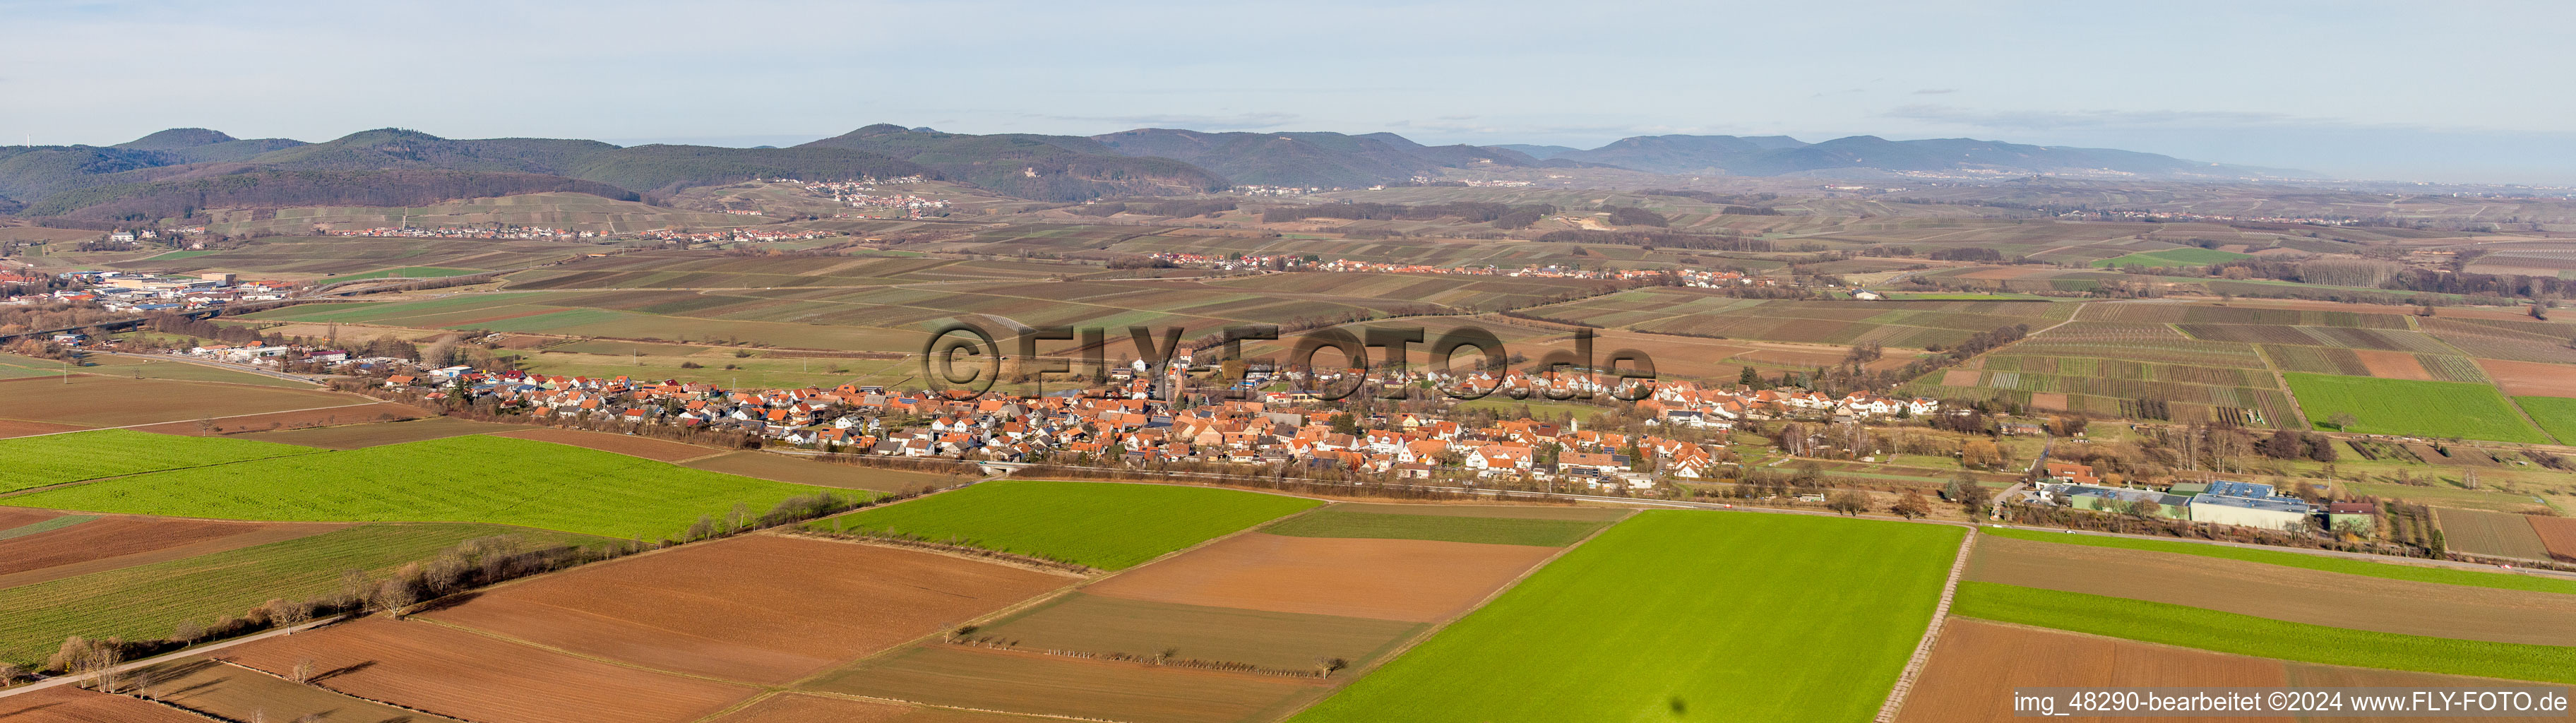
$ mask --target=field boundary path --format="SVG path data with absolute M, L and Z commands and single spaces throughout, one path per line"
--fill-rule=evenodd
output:
M 1976 540 L 1980 533 L 1971 524 L 1961 544 L 1927 628 L 1904 668 L 1886 700 L 1874 719 L 1875 723 L 1892 723 L 1896 718 L 1912 686 L 1933 652 L 1955 596 L 1955 592 L 1968 564 Z
M 214 643 L 187 648 L 143 659 L 120 664 L 100 672 L 58 676 L 39 681 L 0 690 L 0 698 L 7 697 L 91 679 L 101 674 L 118 674 L 176 659 L 205 654 L 218 650 L 274 637 L 293 634 L 355 618 L 344 615 L 314 621 Z

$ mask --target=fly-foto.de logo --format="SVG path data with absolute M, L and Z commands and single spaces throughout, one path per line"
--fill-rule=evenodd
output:
M 1111 363 L 1112 328 L 1104 326 L 1015 327 L 1002 334 L 974 321 L 958 320 L 932 331 L 921 349 L 921 378 L 929 389 L 955 397 L 981 396 L 1005 381 L 1033 386 L 1068 379 L 1095 384 L 1116 381 L 1143 387 L 1152 398 L 1171 400 L 1195 390 L 1226 398 L 1246 398 L 1263 391 L 1285 391 L 1300 399 L 1336 401 L 1368 391 L 1370 396 L 1391 400 L 1436 394 L 1459 400 L 1476 400 L 1499 392 L 1512 397 L 1566 400 L 1606 396 L 1632 402 L 1649 394 L 1656 375 L 1653 359 L 1635 348 L 1596 353 L 1594 330 L 1580 327 L 1559 346 L 1534 359 L 1513 353 L 1497 333 L 1476 325 L 1456 325 L 1434 332 L 1419 326 L 1323 327 L 1284 336 L 1277 325 L 1233 325 L 1190 339 L 1182 326 L 1126 326 L 1122 331 L 1134 351 Z M 1245 357 L 1247 341 L 1285 355 Z

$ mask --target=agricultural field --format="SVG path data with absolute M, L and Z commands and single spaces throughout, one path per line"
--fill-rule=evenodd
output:
M 1494 517 L 1480 514 L 1481 509 L 1469 508 L 1446 514 L 1423 514 L 1423 505 L 1376 505 L 1342 504 L 1300 515 L 1262 528 L 1266 534 L 1307 537 L 1416 539 L 1488 544 L 1530 545 L 1556 547 L 1573 544 L 1624 515 L 1624 511 L 1601 509 L 1533 509 L 1529 513 L 1552 513 L 1545 516 L 1523 513 L 1521 508 L 1492 508 Z
M 418 407 L 392 402 L 377 403 L 248 415 L 130 427 L 134 430 L 162 435 L 199 436 L 228 436 L 249 433 L 403 421 L 422 417 L 427 413 Z
M 64 514 L 0 532 L 0 549 L 9 555 L 0 565 L 0 586 L 28 585 L 100 571 L 290 540 L 340 529 L 345 526 L 326 523 L 264 523 L 146 517 Z M 49 514 L 54 511 L 27 511 Z
M 0 439 L 0 477 L 0 493 L 62 483 L 191 467 L 228 464 L 235 462 L 317 452 L 310 448 L 238 439 L 180 437 L 114 429 L 7 439 Z
M 2542 541 L 2545 548 L 2553 557 L 2564 560 L 2576 559 L 2576 519 L 2527 515 L 2528 520 Z
M 1993 537 L 2058 544 L 2107 547 L 2206 557 L 2359 576 L 2452 585 L 2566 594 L 2576 594 L 2576 581 L 2534 575 L 2488 572 L 2392 562 L 2380 562 L 2282 551 L 2176 541 L 1991 527 L 1981 528 L 1980 533 Z
M 657 461 L 674 463 L 687 460 L 724 454 L 724 450 L 641 436 L 552 428 L 534 428 L 494 433 L 499 437 L 531 440 L 584 448 Z
M 605 541 L 596 538 L 486 525 L 442 524 L 373 524 L 317 533 L 307 528 L 290 528 L 291 539 L 156 562 L 118 567 L 0 589 L 0 662 L 41 662 L 67 635 L 145 639 L 168 635 L 182 620 L 208 624 L 221 615 L 238 615 L 273 598 L 308 599 L 339 591 L 343 571 L 355 569 L 380 575 L 401 564 L 425 560 L 466 540 L 511 534 L 527 545 L 545 546 Z M 3 543 L 12 547 L 41 537 L 32 536 Z M 78 525 L 54 533 L 78 531 Z
M 1735 298 L 1689 288 L 1653 287 L 1530 309 L 1522 313 L 1542 318 L 1637 331 L 1689 336 L 1842 345 L 1872 341 L 1887 347 L 1915 348 L 1956 345 L 1975 333 L 2023 323 L 2037 329 L 2072 317 L 2078 305 L 2069 303 L 1981 301 L 1896 302 L 1768 301 Z
M 385 276 L 398 269 L 448 270 L 473 273 L 546 264 L 605 249 L 599 246 L 551 241 L 521 240 L 397 238 L 367 238 L 293 236 L 265 238 L 241 247 L 175 259 L 155 258 L 116 264 L 122 268 L 178 273 L 232 272 L 243 275 L 245 280 L 274 277 L 292 280 L 366 278 Z
M 682 466 L 709 471 L 797 484 L 892 493 L 912 492 L 964 483 L 974 479 L 962 474 L 946 474 L 848 465 L 752 450 L 745 450 L 681 462 Z
M 2576 683 L 2576 647 L 2504 643 L 2417 636 L 2292 622 L 2149 601 L 1971 581 L 1961 583 L 1952 611 L 1959 616 L 2248 656 L 2336 665 L 2545 682 Z
M 162 702 L 229 720 L 309 720 L 315 723 L 371 723 L 420 720 L 421 713 L 336 693 L 319 686 L 302 684 L 210 657 L 190 657 L 145 668 L 134 674 L 142 692 Z
M 438 624 L 372 617 L 300 634 L 266 639 L 226 650 L 228 661 L 271 674 L 283 674 L 308 657 L 315 669 L 331 673 L 319 683 L 325 689 L 465 720 L 505 723 L 576 720 L 604 723 L 657 723 L 694 720 L 713 715 L 759 692 L 756 687 L 625 666 L 494 638 Z
M 1738 720 L 1854 720 L 1866 718 L 1880 705 L 1928 622 L 1962 530 L 1946 527 L 1775 515 L 1650 510 L 1621 523 L 1389 664 L 1293 719 L 1299 721 L 1671 720 L 1709 715 Z M 1760 624 L 1725 624 L 1748 610 L 1762 611 Z M 1764 671 L 1801 670 L 1793 679 Z
M 2576 444 L 2576 399 L 2560 397 L 2545 397 L 2517 396 L 2512 399 L 2540 428 L 2562 444 Z
M 2536 560 L 2551 559 L 2547 547 L 2525 515 L 2496 512 L 2433 507 L 2448 550 L 2495 557 Z
M 612 537 L 656 539 L 677 535 L 700 515 L 722 516 L 738 503 L 757 515 L 787 497 L 824 491 L 818 488 L 695 470 L 608 453 L 543 442 L 471 435 L 132 476 L 4 498 L 13 504 L 91 511 L 271 521 L 427 521 L 500 523 Z M 460 464 L 459 460 L 493 460 L 499 468 Z
M 214 382 L 311 390 L 312 385 L 302 382 L 224 368 L 212 365 L 173 360 L 109 354 L 85 354 L 70 369 L 70 373 L 122 378 Z M 0 379 L 51 376 L 60 376 L 65 371 L 61 362 L 0 353 Z
M 228 438 L 259 441 L 335 450 L 346 450 L 524 428 L 514 425 L 473 421 L 452 417 L 432 417 L 415 420 L 365 424 L 354 424 L 286 430 L 249 432 L 227 435 Z
M 1078 577 L 909 550 L 843 542 L 769 535 L 749 535 L 600 563 L 483 593 L 464 603 L 424 614 L 430 620 L 561 650 L 660 670 L 767 685 L 785 684 L 831 666 L 886 649 L 1077 581 Z
M 851 723 L 1034 723 L 1042 719 L 940 708 L 932 708 L 809 694 L 784 693 L 760 698 L 750 705 L 715 719 L 714 723 L 812 723 L 816 721 L 839 721 Z
M 1042 557 L 1108 570 L 1123 569 L 1277 517 L 1318 506 L 1319 501 L 1280 495 L 1187 486 L 1005 479 L 808 523 L 808 530 L 891 535 L 973 546 L 1009 553 Z
M 2547 438 L 2536 429 L 2493 386 L 2481 384 L 2337 376 L 2291 372 L 2282 374 L 2310 421 L 2318 430 L 2335 427 L 2328 421 L 2336 414 L 2351 414 L 2356 422 L 2342 431 L 2426 437 L 2472 439 L 2524 443 L 2547 443 Z
M 2138 252 L 2116 257 L 2092 261 L 2090 265 L 2099 268 L 2200 266 L 2254 257 L 2248 254 L 2193 247 L 2186 247 L 2155 251 Z
M 34 723 L 204 723 L 206 719 L 196 714 L 131 697 L 94 692 L 73 686 L 57 686 L 50 688 L 0 698 L 0 719 L 25 720 Z
M 91 427 L 110 427 L 223 418 L 292 410 L 353 406 L 376 403 L 374 399 L 302 388 L 290 388 L 74 374 L 67 383 L 32 379 L 0 383 L 0 419 Z
M 1560 551 L 1560 547 L 1415 539 L 1296 537 L 1254 532 L 1233 537 L 1108 577 L 1068 594 L 954 632 L 950 637 L 815 679 L 813 689 L 989 710 L 1163 723 L 1248 723 L 1278 719 L 1328 694 L 1439 624 L 1464 613 Z M 1441 505 L 1336 505 L 1374 510 L 1352 513 L 1382 517 L 1601 524 L 1618 510 Z
M 318 224 L 347 229 L 412 226 L 423 227 L 472 226 L 494 224 L 616 232 L 629 232 L 680 225 L 702 228 L 721 228 L 765 223 L 763 219 L 714 213 L 686 211 L 571 192 L 548 192 L 462 200 L 421 207 L 304 207 L 276 209 L 271 219 L 251 210 L 212 210 L 215 222 L 208 224 L 209 232 L 242 235 L 261 230 L 282 233 L 309 233 Z M 424 241 L 433 239 L 380 239 L 332 237 L 344 241 Z M 505 241 L 472 239 L 481 243 L 500 243 Z
M 1938 723 L 2011 720 L 2012 691 L 2018 687 L 2409 687 L 2426 688 L 2492 686 L 2495 680 L 2315 664 L 2202 651 L 1961 618 L 1949 619 L 1931 657 L 1900 711 L 1897 723 Z M 2287 723 L 2291 718 L 2235 718 Z
M 2576 595 L 2446 585 L 2280 567 L 2258 563 L 2108 547 L 2057 544 L 1999 537 L 1982 540 L 1973 555 L 1967 580 L 2149 601 L 2310 624 L 2409 635 L 2552 646 L 2576 646 Z

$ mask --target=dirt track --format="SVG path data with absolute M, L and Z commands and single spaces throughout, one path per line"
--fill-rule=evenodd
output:
M 1178 557 L 1132 570 L 1086 588 L 1092 594 L 1131 599 L 1271 611 L 1433 622 L 1459 615 L 1532 566 L 1557 552 L 1557 548 L 1393 539 L 1306 538 L 1255 533 L 1240 535 Z
M 2180 554 L 1990 537 L 1980 544 L 1970 566 L 1969 579 L 2090 594 L 2140 599 L 2319 625 L 2415 635 L 2559 646 L 2576 645 L 2576 596 L 2386 579 Z

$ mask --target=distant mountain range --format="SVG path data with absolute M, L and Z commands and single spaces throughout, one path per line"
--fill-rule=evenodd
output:
M 1205 132 L 1150 128 L 1087 137 L 1026 134 L 972 135 L 880 124 L 789 148 L 732 148 L 678 145 L 617 146 L 596 141 L 522 138 L 454 140 L 402 129 L 373 129 L 319 144 L 282 139 L 239 139 L 206 128 L 171 129 L 113 146 L 0 147 L 0 210 L 101 219 L 146 218 L 149 214 L 256 205 L 379 205 L 435 202 L 439 194 L 570 190 L 626 198 L 760 177 L 846 178 L 918 175 L 968 183 L 1003 194 L 1039 200 L 1076 201 L 1107 196 L 1211 193 L 1239 185 L 1350 187 L 1402 182 L 1452 169 L 1607 167 L 1670 175 L 1822 176 L 1964 171 L 2003 174 L 2122 174 L 2158 177 L 2278 176 L 2294 172 L 2213 164 L 2120 150 L 2036 146 L 1965 139 L 1894 141 L 1860 135 L 1811 144 L 1783 136 L 1639 136 L 1587 150 L 1558 146 L 1425 146 L 1395 134 Z

